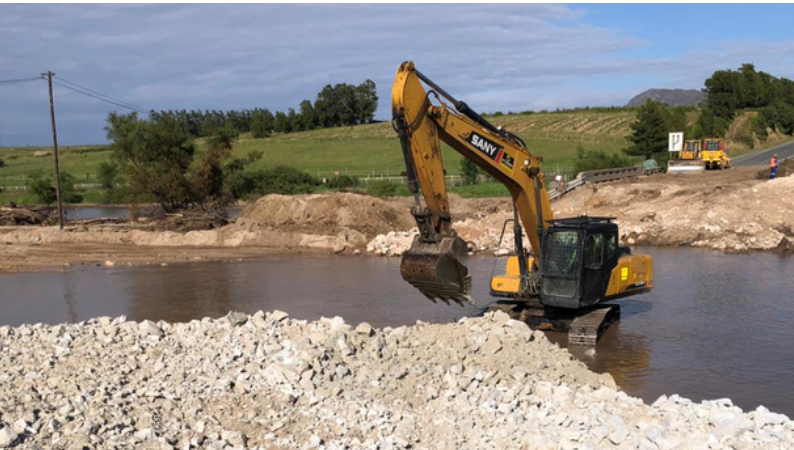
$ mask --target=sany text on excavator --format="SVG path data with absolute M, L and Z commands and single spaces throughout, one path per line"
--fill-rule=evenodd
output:
M 583 216 L 566 219 L 553 218 L 539 159 L 530 153 L 521 138 L 491 123 L 415 69 L 413 62 L 405 62 L 398 69 L 392 91 L 393 125 L 398 134 L 406 163 L 408 186 L 416 201 L 412 209 L 419 231 L 409 251 L 404 254 L 401 264 L 401 276 L 431 300 L 475 303 L 471 296 L 471 278 L 465 263 L 468 247 L 452 228 L 440 143 L 444 142 L 507 187 L 513 200 L 513 251 L 502 274 L 491 279 L 491 293 L 504 299 L 494 306 L 535 327 L 568 331 L 570 342 L 593 344 L 609 322 L 615 320 L 619 311 L 615 306 L 602 306 L 601 302 L 612 298 L 646 292 L 652 288 L 652 262 L 649 256 L 631 254 L 629 249 L 618 245 L 618 226 L 609 218 Z M 525 249 L 524 233 L 532 251 Z

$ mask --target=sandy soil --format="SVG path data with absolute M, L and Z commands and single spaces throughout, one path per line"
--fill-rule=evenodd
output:
M 110 245 L 94 243 L 81 244 L 32 245 L 8 244 L 0 247 L 0 273 L 12 273 L 38 271 L 61 271 L 80 266 L 108 266 L 172 265 L 183 263 L 209 261 L 236 261 L 251 260 L 286 253 L 282 250 L 263 248 L 186 247 L 166 247 L 119 244 Z M 294 249 L 289 254 L 301 254 L 314 255 L 320 253 L 316 250 L 306 249 Z

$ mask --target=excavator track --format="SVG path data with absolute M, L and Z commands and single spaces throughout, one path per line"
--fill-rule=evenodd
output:
M 582 309 L 575 309 L 551 308 L 533 304 L 500 301 L 489 306 L 485 311 L 493 311 L 497 310 L 505 312 L 512 318 L 528 324 L 532 329 L 566 333 L 569 345 L 584 345 L 591 346 L 596 345 L 598 341 L 611 325 L 620 320 L 620 305 L 604 304 Z

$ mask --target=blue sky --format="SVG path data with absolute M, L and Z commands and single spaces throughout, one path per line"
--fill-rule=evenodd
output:
M 65 79 L 148 109 L 235 109 L 259 107 L 282 110 L 314 96 L 326 84 L 345 82 L 356 84 L 368 78 L 376 81 L 381 99 L 377 118 L 388 119 L 390 86 L 394 72 L 402 60 L 413 59 L 418 68 L 452 93 L 480 111 L 543 109 L 584 106 L 621 105 L 638 92 L 655 87 L 699 88 L 714 69 L 735 68 L 745 61 L 775 75 L 794 78 L 794 33 L 791 28 L 794 6 L 785 5 L 584 5 L 0 5 L 0 80 L 34 76 L 49 69 Z M 37 82 L 0 86 L 0 146 L 50 145 L 45 83 Z M 105 142 L 103 127 L 107 113 L 117 108 L 56 86 L 56 105 L 60 141 L 66 145 Z

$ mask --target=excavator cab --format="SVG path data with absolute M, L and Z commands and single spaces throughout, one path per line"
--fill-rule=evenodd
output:
M 618 228 L 611 218 L 591 217 L 578 217 L 563 219 L 551 220 L 543 238 L 544 256 L 542 262 L 540 300 L 543 305 L 555 307 L 576 309 L 593 305 L 601 301 L 605 296 L 612 272 L 617 265 L 619 257 L 618 242 Z

